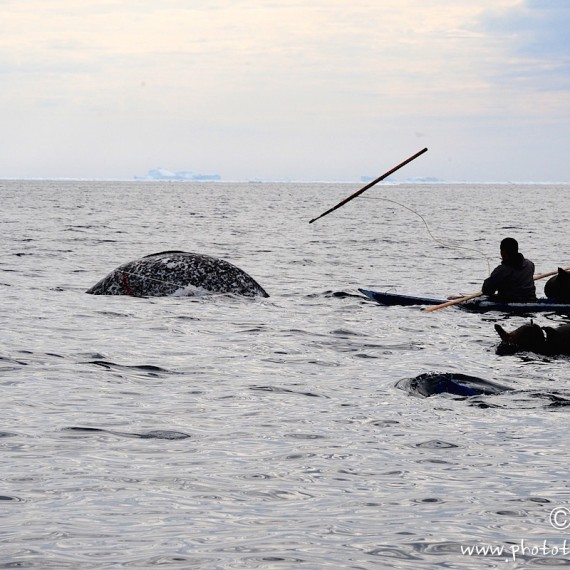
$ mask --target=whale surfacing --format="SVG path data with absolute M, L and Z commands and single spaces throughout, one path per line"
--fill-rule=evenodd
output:
M 126 263 L 115 269 L 85 292 L 96 295 L 127 295 L 139 297 L 147 297 L 177 295 L 192 296 L 197 289 L 213 293 L 232 294 L 249 297 L 268 297 L 267 292 L 251 277 L 241 269 L 224 260 L 206 255 L 179 251 L 167 251 L 149 255 L 137 260 Z
M 531 319 L 530 322 L 509 333 L 498 324 L 495 324 L 495 328 L 501 339 L 501 343 L 497 346 L 496 353 L 502 356 L 528 351 L 547 356 L 566 355 L 570 355 L 570 323 L 562 324 L 556 327 L 542 327 L 537 324 Z
M 458 373 L 445 373 L 432 372 L 425 373 L 413 378 L 407 378 L 400 380 L 396 383 L 396 387 L 406 391 L 411 395 L 421 397 L 428 397 L 440 394 L 448 394 L 465 397 L 484 395 L 496 395 L 510 390 L 508 386 L 503 386 L 493 382 L 469 375 Z

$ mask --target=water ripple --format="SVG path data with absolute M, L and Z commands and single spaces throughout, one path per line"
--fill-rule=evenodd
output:
M 146 439 L 154 439 L 179 440 L 191 438 L 192 436 L 188 434 L 169 430 L 153 430 L 148 432 L 140 433 L 121 432 L 121 431 L 89 427 L 65 427 L 63 431 L 69 431 L 81 434 L 100 433 L 106 433 L 123 437 Z

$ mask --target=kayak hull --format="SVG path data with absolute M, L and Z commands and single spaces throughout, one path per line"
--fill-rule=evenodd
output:
M 566 314 L 570 314 L 570 303 L 553 302 L 551 299 L 541 298 L 534 302 L 524 303 L 505 303 L 493 301 L 483 297 L 460 303 L 454 306 L 469 311 L 482 313 L 492 311 L 520 314 L 525 314 L 543 312 Z M 432 306 L 442 304 L 448 302 L 448 299 L 427 295 L 415 295 L 375 291 L 362 288 L 358 290 L 368 298 L 382 305 L 389 306 Z

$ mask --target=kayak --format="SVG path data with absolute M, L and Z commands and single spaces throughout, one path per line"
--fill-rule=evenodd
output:
M 454 305 L 459 308 L 470 311 L 482 313 L 490 311 L 495 311 L 519 314 L 523 314 L 541 312 L 553 312 L 563 314 L 570 314 L 570 303 L 556 302 L 546 298 L 540 298 L 533 302 L 521 303 L 508 303 L 493 301 L 485 297 L 481 297 Z M 428 306 L 439 305 L 448 302 L 449 300 L 441 297 L 426 295 L 421 296 L 408 294 L 403 294 L 391 292 L 381 292 L 361 288 L 358 290 L 368 298 L 382 305 L 389 306 Z

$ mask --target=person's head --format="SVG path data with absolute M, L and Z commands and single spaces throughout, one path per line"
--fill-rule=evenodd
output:
M 501 256 L 503 260 L 513 258 L 518 252 L 518 242 L 514 238 L 508 237 L 502 240 L 500 246 L 500 250 Z

